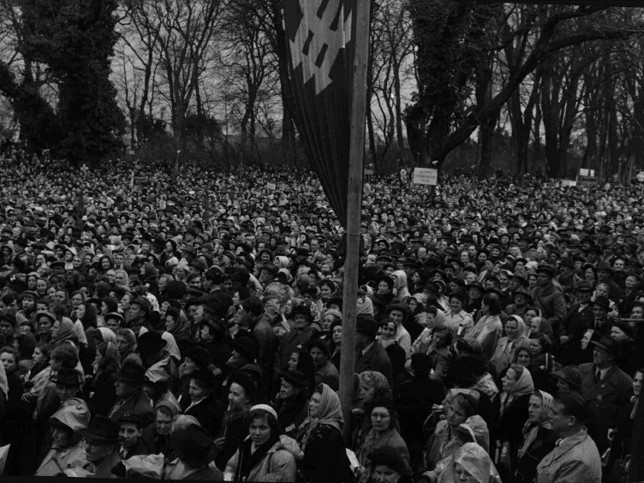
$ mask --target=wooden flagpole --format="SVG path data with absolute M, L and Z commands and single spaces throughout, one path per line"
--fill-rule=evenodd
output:
M 356 13 L 355 44 L 355 56 L 353 68 L 353 84 L 352 88 L 350 142 L 346 243 L 346 257 L 344 265 L 343 294 L 343 327 L 341 345 L 340 394 L 345 424 L 345 440 L 351 433 L 350 422 L 354 396 L 354 384 L 353 379 L 355 364 L 356 325 L 360 234 L 360 224 L 362 197 L 364 145 L 365 137 L 367 70 L 369 47 L 370 15 L 370 0 L 356 0 Z

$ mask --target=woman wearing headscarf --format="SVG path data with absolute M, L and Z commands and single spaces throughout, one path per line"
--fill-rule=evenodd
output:
M 78 340 L 78 336 L 70 319 L 64 317 L 60 320 L 58 320 L 53 324 L 51 345 L 56 346 L 65 341 L 71 341 L 78 346 L 79 344 Z
M 495 466 L 485 449 L 476 443 L 471 442 L 462 445 L 454 455 L 453 461 L 441 475 L 437 483 L 452 483 L 456 481 L 465 481 L 469 483 L 501 483 L 501 479 Z
M 327 384 L 320 384 L 313 394 L 309 403 L 308 416 L 299 428 L 296 440 L 304 452 L 304 456 L 299 466 L 305 481 L 317 482 L 336 481 L 349 481 L 351 477 L 350 469 L 342 434 L 342 429 L 344 424 L 339 396 Z
M 528 418 L 529 399 L 535 390 L 531 374 L 527 367 L 516 364 L 511 364 L 502 380 L 502 392 L 500 398 L 500 415 L 497 426 L 496 456 L 494 461 L 504 466 L 509 475 L 513 474 L 516 467 L 517 458 L 523 437 L 522 430 Z
M 542 391 L 535 391 L 530 397 L 528 411 L 529 416 L 523 428 L 523 440 L 521 448 L 518 451 L 518 460 L 516 470 L 512 481 L 519 483 L 527 483 L 532 482 L 536 475 L 536 468 L 541 459 L 553 449 L 557 438 L 556 434 L 552 431 L 550 421 L 550 411 L 553 401 L 553 397 L 549 393 Z
M 393 291 L 395 294 L 396 298 L 402 302 L 406 301 L 408 297 L 411 297 L 411 294 L 408 288 L 407 275 L 404 270 L 395 270 L 391 275 L 391 277 L 394 281 Z
M 521 345 L 529 345 L 529 340 L 526 335 L 527 329 L 526 325 L 521 316 L 515 315 L 510 315 L 506 321 L 505 326 L 505 336 L 500 338 L 497 344 L 495 352 L 491 358 L 491 362 L 496 370 L 496 374 L 500 374 L 507 369 L 513 360 L 518 347 Z
M 137 349 L 136 336 L 132 330 L 123 328 L 125 329 L 119 329 L 116 334 L 117 338 L 117 345 L 121 366 L 128 360 L 136 363 L 140 365 L 142 364 L 141 357 L 136 353 Z

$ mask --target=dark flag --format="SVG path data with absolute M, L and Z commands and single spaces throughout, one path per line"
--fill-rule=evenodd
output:
M 532 4 L 570 5 L 588 6 L 599 7 L 614 7 L 621 6 L 640 7 L 644 7 L 644 0 L 522 0 L 524 1 L 510 2 L 504 2 L 507 3 Z M 478 3 L 502 3 L 500 0 L 478 0 Z
M 317 172 L 324 190 L 332 207 L 343 226 L 347 227 L 347 205 L 351 110 L 351 96 L 353 64 L 356 0 L 282 0 L 289 51 L 291 81 L 296 107 L 294 117 L 312 167 Z

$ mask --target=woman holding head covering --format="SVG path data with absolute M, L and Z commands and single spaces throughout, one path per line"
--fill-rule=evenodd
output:
M 61 476 L 71 463 L 84 458 L 84 448 L 81 444 L 81 435 L 78 431 L 87 428 L 90 418 L 90 412 L 84 404 L 70 404 L 64 406 L 51 416 L 49 420 L 52 431 L 52 446 L 41 462 L 34 476 Z
M 319 384 L 310 399 L 307 419 L 300 425 L 296 439 L 305 456 L 301 462 L 300 469 L 306 481 L 316 482 L 335 481 L 349 481 L 352 475 L 350 469 L 342 434 L 342 429 L 344 424 L 339 396 L 327 384 Z
M 502 380 L 502 392 L 500 398 L 500 415 L 497 426 L 497 439 L 496 448 L 497 452 L 495 461 L 502 462 L 511 475 L 515 471 L 519 448 L 523 439 L 522 429 L 528 418 L 528 410 L 530 398 L 535 390 L 531 374 L 528 368 L 517 364 L 511 364 Z
M 406 299 L 412 296 L 408 288 L 407 275 L 404 270 L 396 270 L 391 274 L 391 278 L 394 280 L 394 284 L 393 288 L 395 293 L 396 298 L 402 302 L 406 301 Z
M 505 336 L 500 338 L 497 344 L 495 351 L 490 360 L 494 366 L 498 375 L 507 369 L 513 360 L 518 347 L 529 344 L 529 340 L 526 335 L 527 327 L 522 317 L 515 315 L 510 315 L 505 322 Z
M 516 470 L 512 481 L 516 481 L 517 483 L 532 482 L 536 474 L 536 468 L 540 460 L 554 448 L 557 437 L 551 428 L 550 419 L 550 410 L 553 404 L 553 396 L 546 392 L 542 391 L 535 391 L 530 397 L 528 411 L 529 416 L 523 428 L 523 442 L 521 447 L 518 451 L 518 460 Z
M 462 445 L 454 455 L 453 461 L 441 475 L 437 483 L 452 483 L 456 481 L 461 481 L 471 483 L 501 483 L 501 479 L 495 466 L 485 449 L 476 443 L 471 442 Z

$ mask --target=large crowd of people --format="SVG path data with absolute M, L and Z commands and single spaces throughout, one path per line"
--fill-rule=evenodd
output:
M 562 187 L 535 179 L 445 177 L 433 188 L 413 186 L 399 175 L 367 179 L 363 199 L 356 332 L 355 398 L 346 422 L 338 393 L 343 321 L 344 230 L 329 207 L 315 174 L 299 169 L 246 167 L 226 172 L 188 165 L 175 172 L 163 167 L 114 161 L 93 169 L 12 151 L 0 158 L 0 442 L 5 475 L 248 481 L 481 483 L 502 482 L 620 482 L 644 480 L 644 409 L 639 401 L 644 375 L 644 209 L 641 186 Z

